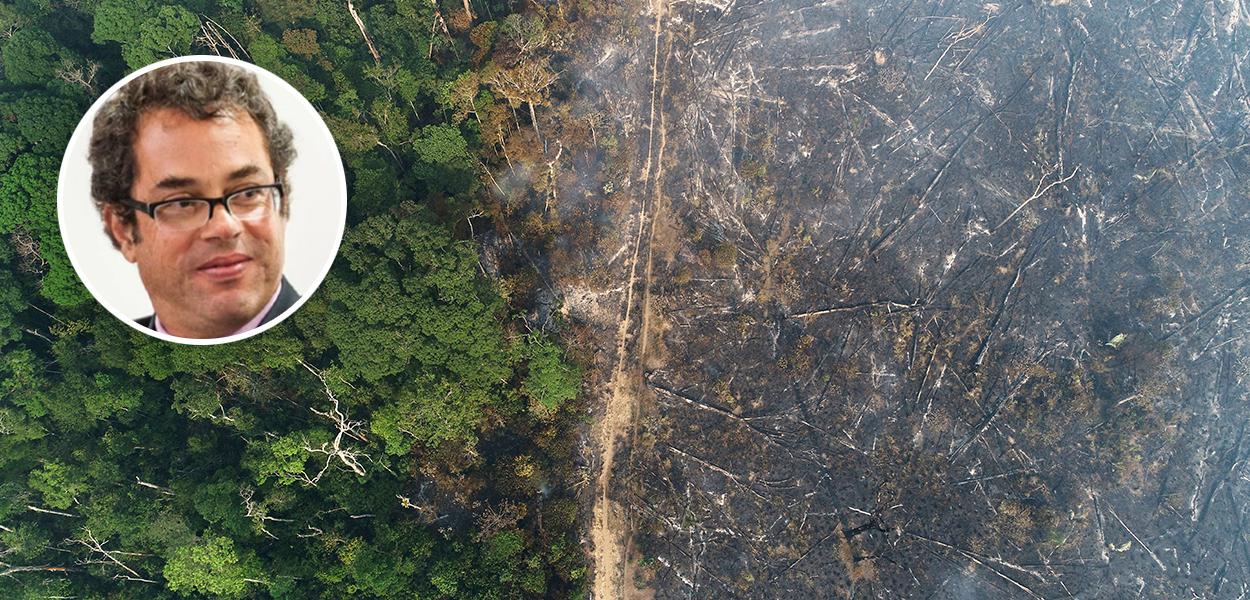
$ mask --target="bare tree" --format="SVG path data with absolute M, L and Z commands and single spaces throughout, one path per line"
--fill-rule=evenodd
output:
M 292 520 L 268 516 L 268 510 L 263 504 L 253 501 L 255 490 L 247 486 L 240 488 L 240 495 L 245 511 L 245 516 L 253 521 L 261 532 L 272 539 L 278 539 L 277 536 L 268 530 L 265 524 L 267 522 L 295 522 Z
M 91 531 L 84 527 L 78 538 L 72 538 L 67 541 L 86 547 L 90 552 L 89 557 L 78 562 L 83 565 L 97 564 L 114 565 L 124 571 L 114 575 L 114 579 L 118 579 L 148 583 L 158 583 L 158 582 L 143 576 L 136 570 L 125 563 L 120 559 L 127 557 L 142 557 L 149 556 L 148 554 L 104 549 L 104 543 L 94 537 Z
M 344 437 L 363 442 L 368 442 L 361 429 L 365 421 L 353 420 L 340 408 L 340 404 L 323 375 L 305 362 L 301 361 L 302 365 L 322 381 L 325 393 L 331 402 L 331 408 L 325 411 L 309 408 L 312 412 L 331 421 L 337 430 L 333 440 L 316 447 L 306 443 L 302 449 L 312 454 L 325 456 L 324 464 L 319 472 L 305 482 L 314 485 L 336 460 L 346 469 L 358 476 L 367 475 L 361 460 L 371 460 L 370 456 L 362 451 L 344 446 Z
M 20 258 L 19 268 L 30 273 L 43 274 L 47 267 L 47 262 L 41 255 L 38 241 L 28 232 L 24 228 L 18 227 L 10 236 L 10 242 Z
M 81 65 L 67 58 L 62 60 L 61 66 L 55 71 L 55 75 L 60 79 L 69 83 L 81 86 L 93 97 L 97 94 L 94 81 L 100 65 L 93 61 L 87 61 L 85 65 Z

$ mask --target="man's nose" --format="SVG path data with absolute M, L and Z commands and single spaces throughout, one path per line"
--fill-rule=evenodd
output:
M 213 207 L 209 220 L 201 229 L 202 237 L 207 239 L 218 238 L 230 238 L 238 236 L 243 230 L 242 223 L 227 210 L 223 203 Z

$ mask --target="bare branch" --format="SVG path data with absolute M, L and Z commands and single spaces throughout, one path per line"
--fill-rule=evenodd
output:
M 351 0 L 347 0 L 347 7 L 350 14 L 357 25 L 367 45 L 368 49 L 376 64 L 380 66 L 380 56 L 371 39 Z
M 138 485 L 152 489 L 169 496 L 175 496 L 176 494 L 168 488 L 163 487 L 158 485 L 142 481 L 137 475 L 135 478 Z
M 118 559 L 116 555 L 141 556 L 148 556 L 141 553 L 126 553 L 107 550 L 103 547 L 103 543 L 96 539 L 89 529 L 84 527 L 80 538 L 72 538 L 67 541 L 83 545 L 92 552 L 102 555 L 108 563 L 112 563 L 124 570 L 130 576 L 122 575 L 117 575 L 125 580 L 149 583 L 157 583 L 157 581 L 145 578 L 138 572 Z
M 1066 177 L 1060 176 L 1060 178 L 1043 187 L 1047 177 L 1058 169 L 1058 165 L 1053 169 L 1047 170 L 1039 180 L 1035 189 L 1032 195 L 1024 201 L 995 227 L 990 232 L 996 231 L 1012 219 L 1024 208 L 1033 201 L 1043 196 L 1053 188 L 1058 185 L 1064 184 L 1075 177 L 1080 167 L 1074 167 L 1073 171 Z
M 13 577 L 15 573 L 24 572 L 70 572 L 78 570 L 65 567 L 61 567 L 46 565 L 38 566 L 11 566 L 0 571 L 0 577 Z
M 1107 509 L 1110 514 L 1114 517 L 1129 534 L 1147 553 L 1161 570 L 1166 572 L 1167 568 L 1153 551 L 1132 531 L 1116 513 L 1112 507 L 1108 504 Z
M 317 474 L 308 479 L 308 483 L 315 485 L 336 459 L 345 468 L 360 477 L 367 474 L 360 460 L 372 460 L 370 456 L 362 451 L 345 447 L 342 440 L 345 436 L 363 442 L 368 441 L 361 429 L 365 421 L 351 420 L 340 407 L 339 401 L 330 388 L 323 375 L 305 362 L 301 361 L 302 365 L 321 380 L 324 390 L 332 405 L 330 409 L 324 412 L 310 407 L 312 412 L 329 420 L 336 426 L 337 432 L 332 442 L 324 443 L 315 448 L 305 442 L 303 449 L 309 453 L 325 455 L 325 464 Z
M 32 511 L 47 514 L 51 514 L 59 516 L 71 517 L 75 518 L 79 516 L 70 513 L 47 509 L 45 509 L 31 505 L 27 505 L 26 508 Z
M 67 58 L 62 60 L 61 66 L 56 70 L 55 75 L 60 79 L 69 83 L 82 86 L 91 96 L 97 95 L 94 80 L 101 64 L 89 60 L 85 66 L 76 64 L 71 60 Z

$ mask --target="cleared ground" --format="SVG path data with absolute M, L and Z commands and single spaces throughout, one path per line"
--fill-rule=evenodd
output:
M 564 288 L 582 298 L 614 288 L 619 320 L 595 323 L 603 349 L 604 408 L 595 429 L 593 548 L 596 599 L 651 592 L 660 598 L 986 597 L 1053 598 L 1082 597 L 1237 598 L 1250 582 L 1247 302 L 1250 292 L 1250 236 L 1245 69 L 1250 29 L 1239 3 L 1082 4 L 710 2 L 649 6 L 634 17 L 635 49 L 598 47 L 579 74 L 614 116 L 631 160 L 604 176 L 630 204 L 606 216 L 619 224 L 585 260 L 596 289 Z

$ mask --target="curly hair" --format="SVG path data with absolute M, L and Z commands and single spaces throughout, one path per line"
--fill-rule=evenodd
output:
M 136 169 L 133 145 L 140 118 L 145 111 L 158 108 L 174 108 L 198 120 L 230 116 L 236 110 L 244 110 L 262 130 L 275 177 L 289 194 L 288 170 L 296 155 L 291 129 L 280 121 L 254 75 L 241 67 L 214 61 L 178 62 L 150 71 L 129 82 L 102 106 L 94 119 L 88 157 L 92 169 L 91 192 L 97 209 L 102 214 L 111 210 L 137 234 L 134 210 L 120 203 L 120 199 L 129 197 Z M 289 202 L 285 196 L 280 210 L 283 218 L 289 215 Z M 115 247 L 119 244 L 109 235 Z

